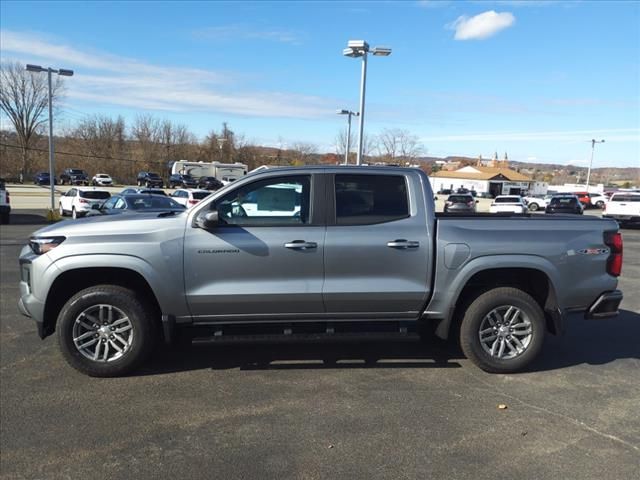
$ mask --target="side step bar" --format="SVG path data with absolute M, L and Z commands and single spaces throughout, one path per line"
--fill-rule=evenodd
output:
M 193 327 L 188 330 L 193 330 L 192 339 L 193 344 L 203 344 L 237 342 L 249 341 L 254 342 L 312 341 L 341 340 L 351 341 L 360 339 L 373 340 L 390 340 L 413 339 L 417 338 L 417 322 L 398 321 L 381 324 L 367 325 L 360 322 L 356 322 L 352 324 L 333 324 L 329 323 L 315 324 L 249 325 L 233 325 L 202 327 Z

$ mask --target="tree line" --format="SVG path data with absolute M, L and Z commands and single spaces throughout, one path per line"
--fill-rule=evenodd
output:
M 250 170 L 262 165 L 298 165 L 343 163 L 346 143 L 346 129 L 340 130 L 335 139 L 335 152 L 320 154 L 315 144 L 302 141 L 286 144 L 281 138 L 277 147 L 258 146 L 244 135 L 234 132 L 226 122 L 218 129 L 212 129 L 201 141 L 187 126 L 147 114 L 140 114 L 128 124 L 122 116 L 90 115 L 58 133 L 55 140 L 57 174 L 65 168 L 82 168 L 92 175 L 96 173 L 108 173 L 122 183 L 131 182 L 140 170 L 150 170 L 165 175 L 171 162 L 182 159 L 193 161 L 234 163 L 239 162 L 247 165 Z M 48 87 L 45 75 L 29 72 L 20 63 L 1 63 L 0 68 L 0 108 L 13 127 L 13 131 L 0 131 L 0 176 L 10 179 L 24 178 L 28 182 L 37 171 L 48 171 L 47 108 Z M 365 160 L 371 163 L 382 162 L 404 164 L 412 161 L 424 151 L 416 135 L 402 129 L 385 129 L 378 135 L 366 135 L 363 141 Z M 64 81 L 57 76 L 52 89 L 52 98 L 55 109 L 54 117 L 61 112 L 60 102 L 64 94 Z M 352 132 L 350 163 L 355 163 L 356 138 Z

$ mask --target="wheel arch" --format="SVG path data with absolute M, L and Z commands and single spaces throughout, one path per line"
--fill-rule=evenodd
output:
M 489 290 L 499 287 L 512 287 L 520 289 L 532 296 L 544 311 L 547 330 L 553 334 L 558 335 L 563 332 L 562 315 L 555 281 L 551 273 L 540 264 L 518 264 L 514 262 L 509 265 L 501 266 L 499 261 L 494 267 L 473 268 L 464 275 L 457 287 L 451 286 L 454 293 L 450 296 L 448 310 L 444 316 L 438 323 L 435 332 L 438 337 L 445 339 L 456 333 L 465 310 L 477 296 Z
M 58 316 L 63 306 L 74 294 L 83 289 L 102 284 L 117 285 L 131 290 L 139 294 L 152 311 L 153 320 L 158 322 L 158 331 L 162 331 L 161 324 L 162 311 L 157 298 L 148 281 L 139 273 L 131 269 L 119 267 L 86 267 L 69 269 L 59 274 L 52 283 L 46 298 L 43 319 L 43 338 L 55 332 Z

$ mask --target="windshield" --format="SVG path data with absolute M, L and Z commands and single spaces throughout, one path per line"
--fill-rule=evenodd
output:
M 186 208 L 171 198 L 165 196 L 149 195 L 133 195 L 124 197 L 129 208 L 134 210 L 153 209 L 183 209 Z
M 473 197 L 466 195 L 453 195 L 449 197 L 447 201 L 454 203 L 467 203 L 473 201 Z
M 211 194 L 210 192 L 192 192 L 192 194 L 193 198 L 197 200 L 201 200 L 205 198 Z
M 495 203 L 521 203 L 521 201 L 519 197 L 500 197 L 502 198 L 497 198 L 495 199 Z
M 94 199 L 98 199 L 102 200 L 110 198 L 111 194 L 109 192 L 105 191 L 80 191 L 79 193 L 81 198 Z

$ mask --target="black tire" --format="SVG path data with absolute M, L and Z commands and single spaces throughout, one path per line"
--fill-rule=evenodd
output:
M 72 207 L 72 210 L 71 215 L 73 219 L 75 219 L 79 218 L 79 216 L 76 211 L 75 207 Z
M 460 346 L 466 356 L 479 368 L 490 373 L 511 373 L 523 370 L 527 366 L 537 357 L 543 345 L 545 330 L 545 320 L 543 311 L 536 301 L 529 295 L 523 291 L 513 287 L 498 287 L 481 294 L 473 300 L 466 310 L 460 326 Z M 525 348 L 512 358 L 498 358 L 485 350 L 480 339 L 480 331 L 490 324 L 483 323 L 492 311 L 513 306 L 521 312 L 517 318 L 521 326 L 528 320 L 530 326 L 531 334 Z M 495 340 L 499 342 L 513 342 L 510 335 L 507 340 Z M 496 335 L 497 339 L 502 334 L 510 334 L 507 330 L 502 333 Z M 505 329 L 509 329 L 509 325 L 504 325 Z M 522 331 L 529 331 L 528 327 Z M 516 338 L 517 333 L 512 335 Z
M 597 207 L 595 208 L 601 209 L 603 208 L 605 203 L 603 202 L 605 201 L 597 201 L 595 206 Z
M 3 212 L 0 216 L 0 223 L 3 224 L 10 224 L 10 213 L 8 212 Z
M 141 302 L 135 292 L 119 286 L 111 285 L 99 285 L 82 290 L 69 299 L 63 307 L 58 317 L 58 341 L 65 360 L 75 369 L 90 376 L 99 377 L 110 377 L 126 375 L 144 362 L 152 351 L 156 340 L 156 329 L 151 314 L 151 309 L 145 304 Z M 123 353 L 108 361 L 92 360 L 83 354 L 74 342 L 74 325 L 81 319 L 92 326 L 98 326 L 88 317 L 80 314 L 100 305 L 112 306 L 124 313 L 129 321 L 130 343 L 122 349 Z M 106 339 L 102 339 L 97 342 L 103 341 L 102 351 L 106 350 L 104 346 L 116 343 Z M 107 324 L 103 326 L 105 330 L 114 329 Z M 90 333 L 89 340 L 94 337 Z
M 139 187 L 143 185 L 142 184 L 140 180 L 139 181 L 138 179 L 137 184 Z
M 64 217 L 65 216 L 65 212 L 61 203 L 59 205 L 59 213 L 61 217 Z
M 530 211 L 537 211 L 539 209 L 539 205 L 537 203 L 533 202 L 531 203 L 529 203 L 528 208 Z

